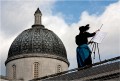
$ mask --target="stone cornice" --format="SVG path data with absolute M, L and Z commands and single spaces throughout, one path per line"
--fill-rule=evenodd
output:
M 14 56 L 7 58 L 6 63 L 5 61 L 5 65 L 9 62 L 13 60 L 24 58 L 34 57 L 38 57 L 49 58 L 60 60 L 66 62 L 68 65 L 69 67 L 69 63 L 68 60 L 63 58 L 63 57 L 58 56 L 49 54 L 44 54 L 34 53 L 36 54 L 30 53 L 32 54 L 23 54 Z

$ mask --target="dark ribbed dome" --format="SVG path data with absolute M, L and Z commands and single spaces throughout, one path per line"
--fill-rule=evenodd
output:
M 65 48 L 62 42 L 58 36 L 53 32 L 52 31 L 47 29 L 42 25 L 33 25 L 33 27 L 22 32 L 13 42 L 10 48 L 8 53 L 8 57 L 6 63 L 10 61 L 11 60 L 22 58 L 31 57 L 42 57 L 53 58 L 57 59 L 62 60 L 68 63 L 66 52 Z

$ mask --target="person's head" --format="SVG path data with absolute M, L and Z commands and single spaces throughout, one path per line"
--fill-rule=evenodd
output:
M 87 26 L 83 26 L 79 27 L 80 32 L 87 32 L 85 31 L 89 30 L 90 26 L 89 28 L 89 24 L 85 25 Z

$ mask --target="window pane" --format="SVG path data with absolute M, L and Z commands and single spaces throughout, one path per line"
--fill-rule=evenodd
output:
M 39 64 L 40 63 L 36 62 L 34 64 L 34 78 L 38 78 L 39 72 Z

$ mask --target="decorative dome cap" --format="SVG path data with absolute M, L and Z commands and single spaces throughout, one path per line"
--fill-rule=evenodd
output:
M 38 7 L 37 10 L 36 9 L 35 14 L 39 13 L 40 14 L 42 15 L 41 11 L 40 11 Z

